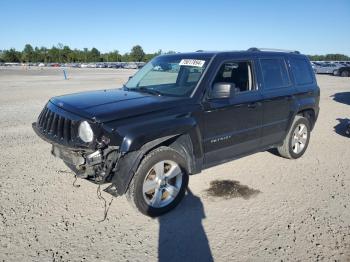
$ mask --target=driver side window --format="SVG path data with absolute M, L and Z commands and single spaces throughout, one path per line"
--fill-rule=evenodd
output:
M 222 65 L 219 70 L 216 76 L 213 84 L 221 82 L 230 83 L 234 84 L 236 88 L 235 89 L 235 93 L 238 94 L 243 92 L 252 91 L 254 90 L 253 80 L 252 67 L 252 63 L 249 61 L 239 61 L 235 62 L 227 62 Z

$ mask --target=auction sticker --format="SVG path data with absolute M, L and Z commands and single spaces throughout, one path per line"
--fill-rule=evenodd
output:
M 179 64 L 181 66 L 188 66 L 203 67 L 203 66 L 205 62 L 204 60 L 188 59 L 182 59 Z

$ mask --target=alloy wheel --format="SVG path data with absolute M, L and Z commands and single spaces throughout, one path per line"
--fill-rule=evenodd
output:
M 302 152 L 307 142 L 308 136 L 308 132 L 307 128 L 305 124 L 298 124 L 293 133 L 292 142 L 292 149 L 295 154 L 298 154 Z
M 179 192 L 181 188 L 182 184 L 182 179 L 183 173 L 179 165 L 173 161 L 169 160 L 165 160 L 157 163 L 149 170 L 144 180 L 143 185 L 143 197 L 147 204 L 154 208 L 159 208 L 164 207 L 170 204 L 175 199 Z

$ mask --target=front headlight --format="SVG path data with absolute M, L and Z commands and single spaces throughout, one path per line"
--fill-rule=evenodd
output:
M 79 137 L 85 142 L 92 142 L 93 138 L 93 132 L 88 122 L 87 121 L 83 121 L 79 126 L 78 133 L 79 133 Z

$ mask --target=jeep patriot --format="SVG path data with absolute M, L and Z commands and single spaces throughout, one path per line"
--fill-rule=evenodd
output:
M 144 66 L 120 89 L 100 90 L 53 97 L 48 101 L 37 120 L 32 126 L 37 135 L 52 145 L 52 154 L 62 159 L 67 166 L 79 177 L 88 179 L 96 183 L 108 183 L 115 196 L 126 194 L 128 200 L 143 214 L 154 217 L 166 213 L 175 207 L 184 196 L 190 175 L 199 173 L 204 169 L 253 153 L 275 148 L 283 158 L 296 159 L 302 156 L 308 147 L 311 132 L 318 117 L 320 91 L 308 58 L 296 51 L 274 51 L 251 48 L 246 51 L 209 52 L 201 51 L 157 56 Z

